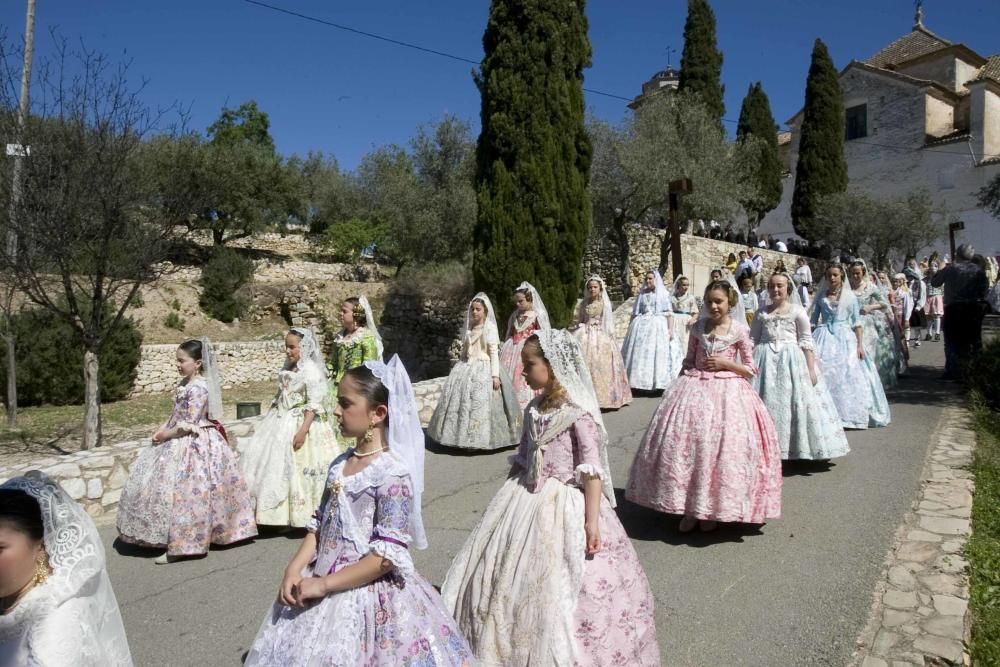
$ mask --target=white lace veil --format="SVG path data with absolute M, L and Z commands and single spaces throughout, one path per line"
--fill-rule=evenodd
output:
M 412 544 L 416 549 L 426 549 L 428 545 L 422 518 L 421 500 L 424 487 L 425 438 L 416 404 L 413 388 L 407 372 L 398 355 L 393 355 L 388 364 L 378 361 L 367 361 L 363 364 L 378 378 L 387 389 L 389 394 L 388 411 L 389 415 L 388 438 L 388 449 L 402 461 L 410 475 L 413 488 L 412 506 L 409 519 Z
M 371 306 L 366 296 L 362 295 L 358 297 L 359 304 L 364 310 L 366 322 L 365 327 L 372 333 L 376 340 L 377 351 L 380 359 L 384 356 L 384 347 L 383 342 L 375 322 Z
M 838 264 L 842 274 L 843 280 L 838 302 L 837 319 L 845 319 L 858 302 L 857 297 L 850 285 L 847 276 L 847 268 Z M 810 317 L 814 311 L 820 308 L 820 303 L 827 297 L 829 290 L 829 281 L 826 272 L 815 293 L 812 305 L 810 309 Z
M 569 401 L 588 413 L 597 424 L 600 435 L 599 447 L 602 470 L 602 484 L 603 492 L 613 508 L 616 504 L 607 451 L 608 439 L 607 432 L 593 387 L 591 375 L 576 337 L 565 330 L 548 329 L 535 332 L 539 340 L 543 353 L 560 385 L 566 390 Z
M 664 285 L 661 274 L 657 268 L 651 268 L 646 273 L 654 273 L 654 296 L 655 310 L 656 314 L 672 313 L 672 306 L 670 298 L 671 293 L 668 293 Z M 645 275 L 638 295 L 633 306 L 632 317 L 639 315 L 640 297 L 648 291 L 645 284 Z
M 217 365 L 211 346 L 210 340 L 205 336 L 197 339 L 201 346 L 202 360 L 201 373 L 206 383 L 208 394 L 208 402 L 207 415 L 209 419 L 218 421 L 223 419 L 223 408 L 221 388 Z
M 588 287 L 591 282 L 596 282 L 600 285 L 601 291 L 600 297 L 602 301 L 603 308 L 602 313 L 602 329 L 610 336 L 615 337 L 614 314 L 614 309 L 607 290 L 605 282 L 599 275 L 591 275 L 584 283 L 582 296 L 577 308 L 577 322 L 583 323 L 587 320 L 586 312 L 586 308 L 589 298 L 588 291 Z
M 41 472 L 31 471 L 22 476 L 11 479 L 2 484 L 1 489 L 22 491 L 35 499 L 40 507 L 44 530 L 43 540 L 53 573 L 8 614 L 0 617 L 0 636 L 5 629 L 3 625 L 31 622 L 33 613 L 44 614 L 53 611 L 46 603 L 53 601 L 60 607 L 70 602 L 83 613 L 76 620 L 88 626 L 83 633 L 84 639 L 92 638 L 94 646 L 72 646 L 70 654 L 76 657 L 72 664 L 95 667 L 132 665 L 128 644 L 120 612 L 106 568 L 105 551 L 99 534 L 91 518 L 60 486 Z M 50 651 L 61 653 L 57 647 L 49 646 Z M 83 658 L 94 658 L 95 662 Z
M 785 277 L 788 282 L 787 290 L 788 289 L 787 301 L 791 304 L 799 306 L 802 306 L 802 302 L 797 289 L 792 274 L 785 272 L 775 272 L 769 278 L 765 287 L 765 293 L 767 296 L 767 303 L 771 304 L 770 293 L 768 286 L 770 282 L 770 278 L 776 275 Z M 761 307 L 763 307 L 764 303 L 761 303 Z
M 465 323 L 462 336 L 463 341 L 472 327 L 471 316 L 471 309 L 473 302 L 478 301 L 484 305 L 486 312 L 486 318 L 483 325 L 484 329 L 483 334 L 487 343 L 492 343 L 497 344 L 500 342 L 498 328 L 494 311 L 491 301 L 485 293 L 479 291 L 469 303 L 466 310 Z
M 742 295 L 731 272 L 724 268 L 721 271 L 723 276 L 722 280 L 729 283 L 731 289 L 736 291 L 737 297 L 737 301 L 736 305 L 731 307 L 729 314 L 732 320 L 746 326 L 746 321 L 745 308 L 742 301 Z M 703 300 L 702 306 L 699 313 L 699 319 L 705 319 L 709 317 L 708 304 Z
M 537 290 L 529 283 L 524 281 L 515 289 L 515 293 L 524 290 L 531 296 L 531 309 L 536 313 L 536 320 L 540 329 L 547 329 L 551 328 L 549 316 L 541 297 Z M 513 331 L 514 322 L 517 315 L 517 311 L 511 314 L 508 322 L 507 337 L 510 337 Z
M 303 362 L 311 362 L 316 365 L 321 374 L 325 377 L 326 373 L 325 360 L 319 346 L 318 342 L 312 329 L 304 327 L 293 327 L 290 331 L 298 336 L 300 340 L 299 346 L 300 352 L 297 367 L 301 370 Z

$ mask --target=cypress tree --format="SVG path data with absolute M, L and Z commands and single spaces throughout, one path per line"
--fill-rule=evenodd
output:
M 477 221 L 475 226 L 473 271 L 476 288 L 487 293 L 499 309 L 499 321 L 510 309 L 512 291 L 523 279 L 531 282 L 541 293 L 555 325 L 568 323 L 580 289 L 582 257 L 591 222 L 591 207 L 587 190 L 592 150 L 584 125 L 583 69 L 590 64 L 591 51 L 583 0 L 560 2 L 549 0 L 493 0 L 483 40 L 485 55 L 476 79 L 481 95 L 481 129 L 476 154 Z
M 821 199 L 827 195 L 846 191 L 848 183 L 847 167 L 844 155 L 845 116 L 842 95 L 837 72 L 824 43 L 817 38 L 812 54 L 812 60 L 807 79 L 794 192 L 791 207 L 793 225 L 797 233 L 808 237 Z
M 779 157 L 777 135 L 777 126 L 773 117 L 768 98 L 760 82 L 751 85 L 743 101 L 737 129 L 737 138 L 742 139 L 751 136 L 763 141 L 759 162 L 753 175 L 757 191 L 756 195 L 752 200 L 744 202 L 744 207 L 754 223 L 757 223 L 770 211 L 778 206 L 782 193 L 782 165 Z
M 720 123 L 725 113 L 724 98 L 724 87 L 721 82 L 721 70 L 723 62 L 723 54 L 717 49 L 715 15 L 707 0 L 689 0 L 687 17 L 684 29 L 684 42 L 678 88 L 682 91 L 691 91 L 701 96 L 703 102 Z

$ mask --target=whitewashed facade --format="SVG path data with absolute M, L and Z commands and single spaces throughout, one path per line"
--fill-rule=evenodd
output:
M 946 211 L 951 218 L 965 221 L 965 230 L 959 233 L 958 242 L 971 242 L 983 254 L 1000 255 L 1000 223 L 976 204 L 976 193 L 1000 172 L 1000 54 L 984 57 L 960 43 L 952 43 L 927 30 L 920 14 L 912 31 L 864 62 L 852 61 L 839 73 L 846 114 L 845 151 L 851 187 L 885 197 L 902 196 L 919 187 L 927 188 L 938 207 Z M 790 211 L 802 116 L 801 112 L 787 122 L 791 133 L 787 154 L 787 175 L 780 205 L 763 220 L 758 233 L 783 238 L 793 235 Z M 947 237 L 937 245 L 947 253 Z

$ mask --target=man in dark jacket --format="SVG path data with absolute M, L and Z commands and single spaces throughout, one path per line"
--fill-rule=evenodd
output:
M 956 251 L 955 261 L 936 273 L 931 280 L 931 285 L 935 287 L 944 286 L 944 315 L 942 323 L 946 359 L 945 378 L 955 380 L 960 379 L 965 366 L 982 347 L 982 325 L 985 312 L 985 299 L 988 289 L 988 281 L 984 270 L 972 261 L 975 255 L 974 247 L 963 243 Z

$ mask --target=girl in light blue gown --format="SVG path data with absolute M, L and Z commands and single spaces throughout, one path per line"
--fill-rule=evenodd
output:
M 663 390 L 669 387 L 679 375 L 685 351 L 680 349 L 678 340 L 672 333 L 671 323 L 673 316 L 670 296 L 657 269 L 651 269 L 647 273 L 633 308 L 632 317 L 622 348 L 623 359 L 630 386 L 635 389 L 647 391 Z
M 800 303 L 791 278 L 787 273 L 774 273 L 768 281 L 769 305 L 759 310 L 752 321 L 751 335 L 754 345 L 754 361 L 759 371 L 751 381 L 775 422 L 783 460 L 826 460 L 848 454 L 849 447 L 836 406 L 814 357 L 814 344 L 807 313 Z
M 866 353 L 862 337 L 863 328 L 857 298 L 851 288 L 845 285 L 845 270 L 841 264 L 832 264 L 827 268 L 826 277 L 816 294 L 810 320 L 814 327 L 815 354 L 830 389 L 844 428 L 861 429 L 886 426 L 890 421 L 890 411 L 883 387 L 871 355 Z

